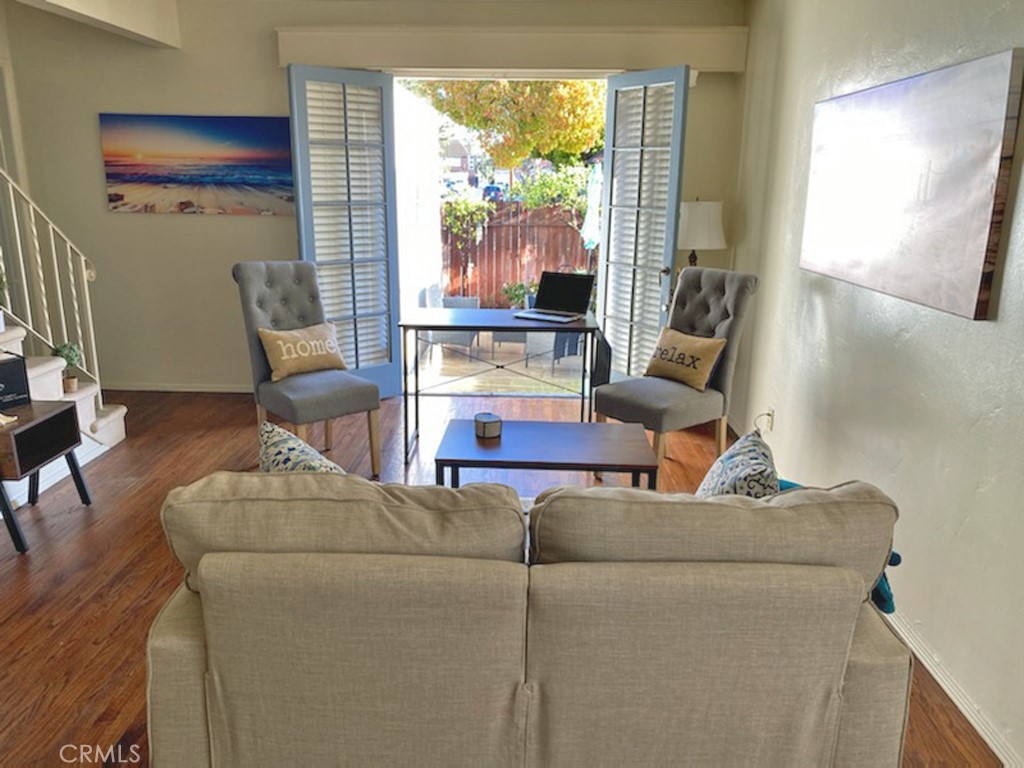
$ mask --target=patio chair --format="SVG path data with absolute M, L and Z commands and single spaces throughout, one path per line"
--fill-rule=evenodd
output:
M 420 291 L 419 306 L 430 308 L 465 308 L 480 309 L 480 297 L 448 296 L 443 296 L 440 286 L 435 283 Z M 427 331 L 420 336 L 429 346 L 431 358 L 435 346 L 442 345 L 465 347 L 468 357 L 474 344 L 479 348 L 479 333 L 475 331 Z

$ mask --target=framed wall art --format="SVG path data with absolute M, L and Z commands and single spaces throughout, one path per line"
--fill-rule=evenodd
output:
M 1021 109 L 1021 85 L 1024 78 L 1024 49 L 1016 49 L 819 102 L 815 107 L 809 180 L 800 267 L 968 318 L 985 319 L 988 315 L 992 280 L 999 251 Z
M 103 113 L 98 116 L 106 178 L 107 208 L 115 213 L 150 213 L 295 216 L 289 126 L 287 117 L 232 117 L 120 114 Z

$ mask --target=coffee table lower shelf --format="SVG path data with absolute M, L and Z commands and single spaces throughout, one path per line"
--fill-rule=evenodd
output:
M 656 457 L 641 424 L 509 421 L 503 423 L 501 438 L 476 438 L 473 420 L 450 420 L 435 457 L 436 481 L 438 485 L 445 485 L 445 468 L 450 469 L 451 487 L 459 487 L 459 471 L 463 468 L 526 469 L 565 471 L 621 472 L 631 474 L 633 487 L 639 487 L 641 476 L 647 475 L 648 488 L 656 488 L 658 466 Z

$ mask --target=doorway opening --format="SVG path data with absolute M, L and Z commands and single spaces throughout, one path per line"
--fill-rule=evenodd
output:
M 419 307 L 507 308 L 531 306 L 542 271 L 596 273 L 598 266 L 606 80 L 441 80 L 412 78 L 396 81 L 396 160 L 399 213 L 398 239 L 403 310 Z M 583 344 L 579 334 L 554 331 L 550 333 L 492 332 L 427 332 L 421 351 L 421 390 L 425 393 L 578 396 L 583 362 Z
M 396 89 L 393 76 L 379 72 L 290 65 L 289 72 L 300 254 L 319 266 L 322 300 L 350 369 L 377 384 L 384 398 L 403 392 L 403 340 L 398 317 L 422 304 L 447 301 L 483 302 L 487 282 L 474 255 L 499 203 L 518 203 L 534 211 L 531 195 L 539 194 L 563 209 L 574 198 L 556 185 L 557 174 L 509 173 L 507 193 L 497 171 L 516 164 L 495 161 L 494 176 L 477 180 L 480 200 L 468 199 L 447 218 L 441 197 L 448 189 L 439 172 L 441 141 L 422 131 L 406 132 L 396 141 L 396 114 L 409 107 L 401 122 L 422 128 L 425 106 L 404 89 Z M 526 298 L 544 268 L 591 271 L 598 262 L 596 318 L 611 348 L 611 375 L 642 375 L 667 316 L 676 246 L 689 69 L 683 66 L 608 77 L 603 172 L 591 166 L 587 182 L 603 180 L 600 216 L 588 201 L 581 224 L 570 209 L 564 221 L 579 227 L 576 237 L 588 230 L 588 217 L 600 231 L 600 247 L 585 247 L 586 263 L 578 264 L 557 250 L 550 266 L 529 249 L 530 239 L 519 232 L 513 252 L 495 261 L 513 280 L 493 279 L 488 301 L 501 306 Z M 559 360 L 577 357 L 580 349 L 555 329 L 549 334 L 550 346 L 536 353 L 524 342 L 519 357 L 503 369 L 521 364 L 524 377 L 551 388 L 536 394 L 560 394 L 565 389 L 551 380 L 558 374 Z M 514 340 L 477 333 L 465 347 L 464 359 L 491 369 L 499 349 Z M 413 182 L 404 170 L 401 186 L 396 180 L 396 158 L 401 156 L 424 168 L 433 164 L 435 173 Z M 557 170 L 556 147 L 532 146 L 520 158 L 549 162 Z M 493 160 L 505 145 L 504 133 L 496 131 L 480 140 Z M 544 377 L 526 370 L 536 358 L 552 364 Z M 444 270 L 445 244 L 437 233 L 449 218 L 448 269 Z M 555 114 L 572 113 L 570 106 L 549 95 L 541 104 L 557 106 Z M 544 133 L 544 126 L 528 122 L 523 134 L 532 140 Z M 444 377 L 454 384 L 472 377 L 461 373 Z M 473 390 L 476 394 L 502 391 L 495 385 Z M 490 361 L 479 353 L 485 344 L 494 349 Z M 508 100 L 508 112 L 521 105 L 519 99 Z M 485 103 L 482 93 L 472 104 Z

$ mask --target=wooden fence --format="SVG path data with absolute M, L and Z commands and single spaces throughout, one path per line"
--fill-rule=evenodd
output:
M 442 224 L 443 261 L 443 285 L 446 295 L 479 296 L 482 307 L 508 307 L 508 302 L 500 290 L 504 284 L 539 280 L 542 271 L 596 271 L 596 250 L 586 251 L 578 230 L 583 218 L 554 207 L 527 209 L 519 202 L 497 202 L 478 243 L 459 248 Z

